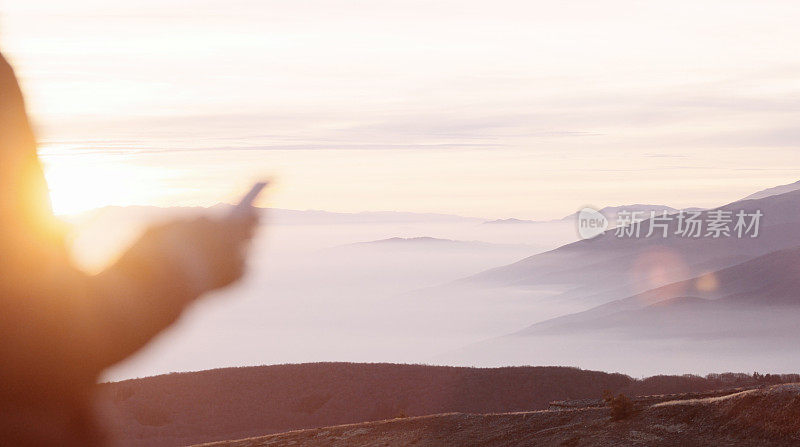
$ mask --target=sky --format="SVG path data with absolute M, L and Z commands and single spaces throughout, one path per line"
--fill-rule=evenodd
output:
M 757 190 L 800 180 L 800 53 L 795 42 L 800 42 L 800 3 L 793 1 L 496 1 L 180 0 L 105 1 L 5 0 L 0 3 L 0 47 L 16 67 L 35 123 L 56 212 L 70 213 L 107 205 L 205 205 L 234 200 L 255 180 L 271 176 L 277 183 L 262 204 L 284 208 L 341 211 L 392 210 L 447 213 L 492 218 L 557 218 L 589 205 L 600 206 L 640 203 L 710 207 L 733 201 Z

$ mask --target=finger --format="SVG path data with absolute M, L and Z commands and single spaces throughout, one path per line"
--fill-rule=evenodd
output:
M 240 240 L 244 241 L 252 239 L 259 224 L 260 218 L 258 211 L 254 210 L 253 211 L 242 213 L 231 219 L 229 223 L 230 225 L 230 229 Z

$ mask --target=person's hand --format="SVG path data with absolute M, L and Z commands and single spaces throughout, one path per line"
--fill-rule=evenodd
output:
M 181 250 L 193 259 L 185 259 L 188 276 L 194 281 L 197 292 L 202 293 L 226 286 L 239 279 L 244 273 L 246 249 L 257 225 L 257 213 L 239 213 L 222 219 L 200 218 L 178 224 L 175 229 L 181 233 L 174 235 L 175 241 L 171 246 L 177 250 Z
M 187 220 L 178 220 L 150 228 L 135 245 L 132 250 L 138 254 L 141 261 L 147 262 L 146 257 L 150 256 L 154 265 L 165 262 L 176 275 L 175 281 L 183 281 L 188 296 L 194 298 L 202 294 L 231 284 L 243 275 L 245 263 L 245 251 L 258 223 L 258 213 L 253 210 L 221 218 L 208 218 L 204 217 Z

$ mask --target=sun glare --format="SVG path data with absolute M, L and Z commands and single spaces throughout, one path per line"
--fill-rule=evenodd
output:
M 90 156 L 75 157 L 59 157 L 45 162 L 45 173 L 48 183 L 53 210 L 56 215 L 74 215 L 97 208 L 112 205 L 124 206 L 144 203 L 157 192 L 153 190 L 156 183 L 148 169 L 119 162 L 110 162 Z

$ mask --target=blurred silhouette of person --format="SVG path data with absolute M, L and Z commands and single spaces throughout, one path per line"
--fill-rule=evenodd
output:
M 50 209 L 47 187 L 36 151 L 36 142 L 25 109 L 23 98 L 12 68 L 0 57 L 0 444 L 18 446 L 94 446 L 103 444 L 102 430 L 97 427 L 92 414 L 92 397 L 101 371 L 132 354 L 176 320 L 186 306 L 204 293 L 230 284 L 242 275 L 244 260 L 243 252 L 257 223 L 255 210 L 227 220 L 199 219 L 173 222 L 149 229 L 135 244 L 104 272 L 90 276 L 76 269 L 70 261 L 60 228 Z

